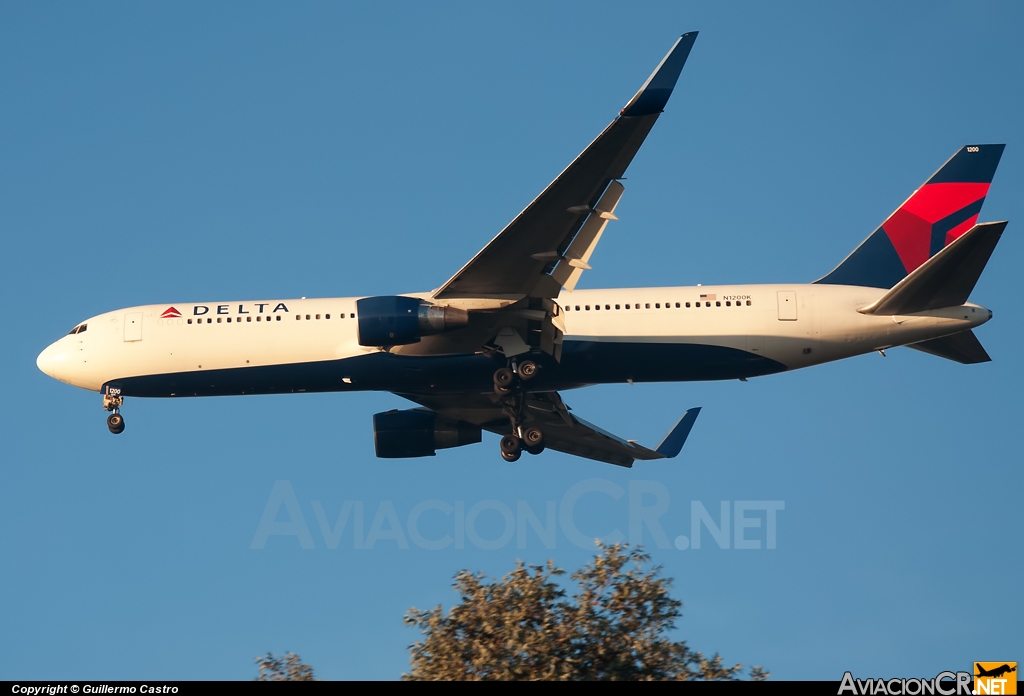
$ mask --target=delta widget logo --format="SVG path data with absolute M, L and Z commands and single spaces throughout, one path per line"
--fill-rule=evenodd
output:
M 165 310 L 160 316 L 160 318 L 178 318 L 182 316 L 180 312 L 176 308 L 172 306 Z

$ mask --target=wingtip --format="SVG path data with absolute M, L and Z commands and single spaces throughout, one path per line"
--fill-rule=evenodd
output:
M 626 117 L 635 117 L 661 113 L 669 100 L 679 76 L 685 64 L 698 33 L 694 31 L 681 35 L 640 89 L 621 111 L 620 115 Z
M 677 423 L 655 450 L 659 454 L 666 458 L 674 458 L 680 453 L 686 441 L 701 410 L 701 407 L 695 407 L 686 411 Z

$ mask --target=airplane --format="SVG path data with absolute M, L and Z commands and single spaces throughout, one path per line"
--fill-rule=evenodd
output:
M 1002 676 L 1005 674 L 1016 671 L 1016 666 L 1011 667 L 1009 664 L 1005 664 L 990 670 L 986 670 L 976 663 L 977 677 L 990 677 L 997 678 Z
M 549 449 L 621 466 L 678 456 L 701 409 L 689 409 L 657 447 L 649 448 L 610 433 L 573 414 L 560 393 L 593 384 L 748 379 L 904 346 L 969 365 L 991 359 L 972 330 L 992 318 L 991 310 L 967 301 L 1007 223 L 977 221 L 1005 145 L 963 146 L 833 270 L 811 283 L 592 289 L 576 288 L 621 199 L 626 169 L 665 108 L 698 34 L 683 34 L 611 124 L 512 221 L 444 284 L 432 291 L 389 296 L 172 303 L 130 307 L 89 317 L 40 353 L 38 369 L 59 381 L 101 393 L 109 430 L 117 435 L 126 428 L 120 410 L 126 397 L 182 397 L 374 390 L 393 392 L 419 406 L 372 416 L 376 455 L 385 458 L 433 456 L 437 450 L 481 442 L 483 429 L 500 436 L 500 454 L 508 462 Z

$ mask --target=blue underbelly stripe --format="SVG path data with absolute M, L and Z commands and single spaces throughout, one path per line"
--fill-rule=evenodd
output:
M 493 371 L 505 364 L 504 358 L 479 355 L 426 356 L 403 356 L 382 352 L 337 360 L 210 370 L 128 377 L 111 380 L 104 386 L 119 387 L 126 396 L 149 397 L 200 396 L 377 390 L 410 393 L 430 393 L 491 392 Z M 560 364 L 544 354 L 536 358 L 542 368 L 529 384 L 531 391 L 565 390 L 590 384 L 633 382 L 708 381 L 760 376 L 785 371 L 784 365 L 768 358 L 733 348 L 698 344 L 642 343 L 565 340 Z

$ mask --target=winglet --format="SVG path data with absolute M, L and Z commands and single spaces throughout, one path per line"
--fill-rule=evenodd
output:
M 626 117 L 638 117 L 662 112 L 670 97 L 698 33 L 694 31 L 682 35 L 640 89 L 621 111 L 620 115 Z
M 700 406 L 687 410 L 682 417 L 672 430 L 665 437 L 655 450 L 659 454 L 666 458 L 674 458 L 679 454 L 701 410 Z

